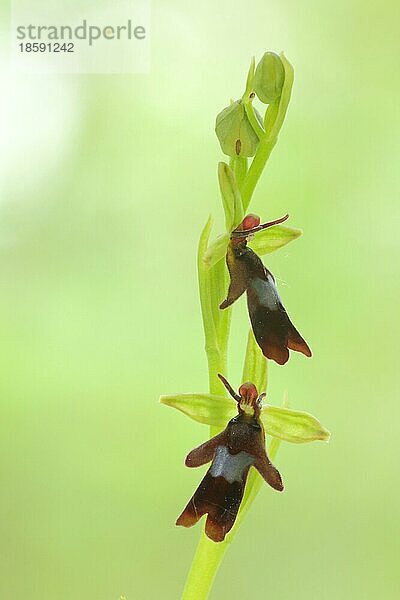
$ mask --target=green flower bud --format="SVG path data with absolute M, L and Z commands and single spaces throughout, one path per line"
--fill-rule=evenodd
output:
M 255 91 L 260 101 L 266 104 L 269 104 L 280 98 L 285 78 L 285 72 L 283 64 L 279 56 L 272 52 L 266 52 L 258 64 L 255 73 L 253 85 Z
M 250 157 L 255 155 L 259 143 L 259 139 L 248 119 L 242 100 L 238 100 L 219 113 L 216 119 L 215 131 L 220 143 L 222 151 L 229 156 L 235 156 Z

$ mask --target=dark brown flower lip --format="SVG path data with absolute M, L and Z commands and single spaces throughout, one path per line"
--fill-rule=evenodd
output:
M 187 467 L 198 467 L 210 462 L 210 467 L 175 523 L 185 527 L 191 527 L 197 523 L 202 516 L 206 515 L 205 531 L 207 536 L 215 542 L 222 542 L 234 524 L 242 501 L 249 469 L 253 466 L 271 487 L 278 491 L 283 491 L 283 483 L 279 472 L 270 461 L 265 448 L 265 436 L 256 413 L 250 418 L 241 407 L 241 403 L 254 407 L 265 394 L 258 395 L 257 387 L 251 382 L 241 384 L 238 395 L 223 376 L 218 376 L 234 399 L 238 402 L 238 415 L 231 419 L 223 431 L 191 451 L 186 458 L 185 463 Z
M 275 308 L 264 306 L 259 300 L 258 296 L 250 286 L 247 290 L 247 297 L 249 314 L 255 338 L 265 357 L 275 361 L 278 364 L 283 365 L 288 361 L 290 350 L 302 353 L 308 357 L 312 356 L 311 350 L 306 342 L 292 323 L 285 309 L 281 303 L 277 303 Z

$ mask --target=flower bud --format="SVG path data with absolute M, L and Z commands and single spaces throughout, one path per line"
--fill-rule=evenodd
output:
M 281 96 L 283 86 L 285 78 L 285 72 L 283 64 L 279 56 L 272 52 L 266 52 L 258 64 L 255 73 L 253 85 L 255 91 L 260 101 L 266 104 L 270 104 L 276 100 Z
M 245 108 L 241 100 L 238 100 L 219 113 L 216 119 L 215 131 L 220 143 L 222 151 L 229 156 L 236 156 L 249 157 L 254 156 L 258 146 L 259 141 L 258 137 L 250 123 L 246 113 Z

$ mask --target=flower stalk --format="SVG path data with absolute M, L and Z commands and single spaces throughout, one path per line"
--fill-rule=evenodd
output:
M 226 232 L 210 243 L 212 217 L 208 218 L 200 237 L 197 258 L 198 280 L 209 380 L 209 393 L 162 396 L 160 402 L 176 408 L 196 421 L 210 425 L 210 438 L 222 431 L 236 411 L 235 402 L 228 398 L 225 388 L 218 377 L 218 372 L 227 375 L 227 352 L 232 309 L 220 310 L 219 306 L 227 290 L 229 278 L 224 259 L 231 233 L 242 221 L 247 211 L 257 184 L 278 138 L 289 104 L 293 82 L 293 68 L 283 54 L 266 53 L 256 68 L 253 58 L 248 73 L 245 92 L 240 100 L 223 110 L 217 117 L 216 130 L 222 149 L 229 157 L 229 164 L 219 163 L 218 176 L 225 219 Z M 215 543 L 202 532 L 182 596 L 182 600 L 206 600 L 223 557 L 264 481 L 255 469 L 250 469 L 242 502 L 234 526 L 222 542 Z M 273 462 L 282 440 L 292 443 L 303 443 L 316 440 L 329 440 L 329 433 L 314 416 L 303 412 L 267 405 L 260 412 L 260 420 L 267 435 L 271 436 L 268 446 L 268 455 Z M 247 343 L 242 382 L 251 381 L 260 392 L 267 390 L 267 363 L 250 329 Z M 260 233 L 251 243 L 260 255 L 274 251 L 300 236 L 300 230 L 280 225 L 276 225 Z M 263 102 L 270 101 L 262 122 L 253 107 L 255 92 Z M 253 156 L 249 165 L 247 159 Z

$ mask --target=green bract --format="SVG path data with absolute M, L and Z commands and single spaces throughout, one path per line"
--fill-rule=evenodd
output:
M 259 143 L 259 139 L 248 119 L 242 100 L 237 100 L 220 112 L 216 119 L 215 131 L 220 143 L 222 151 L 227 155 L 232 157 L 237 156 L 250 157 L 255 155 Z
M 258 64 L 255 73 L 253 83 L 254 90 L 261 101 L 266 104 L 269 104 L 279 99 L 281 95 L 285 77 L 285 70 L 282 62 L 279 56 L 272 52 L 266 52 Z

